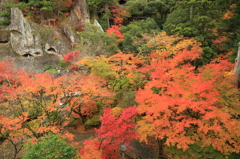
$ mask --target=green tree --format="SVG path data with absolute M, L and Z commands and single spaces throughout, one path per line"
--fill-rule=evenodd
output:
M 162 25 L 165 21 L 167 17 L 167 16 L 170 12 L 171 7 L 174 5 L 174 1 L 172 0 L 129 0 L 125 5 L 126 10 L 130 12 L 132 21 L 133 20 L 139 20 L 144 18 L 145 19 L 149 17 L 153 18 L 159 26 L 161 29 L 162 27 Z
M 107 23 L 107 27 L 110 27 L 110 8 L 108 7 L 116 5 L 118 1 L 119 0 L 87 0 L 88 2 L 88 3 L 90 14 L 93 20 L 96 19 L 98 19 L 98 13 L 104 13 L 104 19 L 106 20 L 105 23 Z M 103 8 L 105 9 L 102 9 Z
M 51 0 L 50 1 L 44 0 L 30 0 L 30 1 L 29 5 L 32 6 L 34 6 L 40 9 L 40 15 L 41 23 L 43 23 L 45 19 L 45 12 L 49 12 L 53 11 L 53 6 L 57 4 L 53 1 Z
M 47 135 L 42 137 L 37 140 L 35 144 L 29 143 L 24 146 L 27 148 L 26 154 L 25 152 L 23 159 L 66 159 L 70 159 L 74 158 L 77 154 L 76 148 L 72 147 L 72 146 L 67 144 L 64 140 L 58 137 L 58 135 L 54 134 L 49 134 Z
M 117 41 L 118 40 L 114 37 L 109 35 L 105 32 L 102 32 L 98 26 L 93 25 L 89 23 L 85 23 L 84 27 L 82 32 L 77 33 L 78 35 L 77 37 L 80 43 L 79 44 L 76 48 L 76 49 L 81 51 L 81 54 L 88 56 L 107 55 L 111 55 L 117 53 L 117 50 L 119 50 L 118 46 L 116 45 Z
M 120 47 L 122 51 L 129 53 L 138 53 L 140 48 L 139 45 L 134 45 L 134 40 L 141 40 L 142 36 L 142 34 L 153 34 L 160 31 L 160 29 L 157 24 L 153 18 L 147 18 L 147 19 L 134 22 L 133 22 L 126 26 L 123 26 L 120 30 L 123 34 L 124 32 L 124 40 L 120 42 L 119 47 Z
M 198 60 L 198 65 L 207 64 L 211 59 L 215 58 L 219 54 L 216 50 L 215 46 L 212 41 L 212 40 L 217 38 L 218 36 L 214 30 L 220 27 L 220 21 L 226 9 L 224 5 L 219 1 L 207 0 L 190 0 L 192 1 L 184 0 L 177 0 L 174 7 L 172 12 L 168 16 L 167 20 L 164 25 L 164 30 L 169 34 L 179 34 L 183 35 L 187 37 L 195 37 L 195 39 L 202 43 L 203 52 L 201 60 Z
M 0 25 L 7 26 L 9 25 L 11 21 L 10 22 L 11 14 L 11 8 L 16 7 L 20 9 L 21 10 L 28 6 L 26 3 L 22 3 L 14 4 L 6 3 L 4 6 L 3 10 L 0 14 L 0 17 L 2 17 L 2 20 L 0 20 Z
M 230 57 L 230 61 L 235 63 L 235 59 L 237 55 L 238 44 L 240 41 L 240 5 L 240 1 L 234 0 L 233 1 L 232 3 L 229 3 L 229 1 L 224 1 L 222 0 L 222 3 L 225 7 L 226 5 L 227 10 L 231 12 L 229 13 L 232 13 L 232 16 L 228 18 L 229 17 L 224 17 L 226 18 L 221 20 L 222 27 L 218 30 L 221 32 L 223 32 L 227 35 L 228 39 L 226 45 L 225 43 L 225 48 L 230 49 L 228 48 L 233 48 L 233 51 Z

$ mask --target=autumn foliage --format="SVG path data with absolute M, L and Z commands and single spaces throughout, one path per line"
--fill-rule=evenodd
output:
M 180 36 L 167 36 L 164 32 L 146 40 L 146 44 L 152 50 L 147 57 L 120 52 L 109 57 L 103 56 L 85 58 L 79 61 L 75 57 L 79 56 L 80 51 L 73 51 L 63 56 L 66 62 L 75 62 L 76 71 L 69 72 L 57 77 L 52 76 L 46 73 L 43 74 L 14 69 L 13 65 L 5 62 L 0 62 L 0 116 L 0 136 L 5 142 L 9 142 L 15 149 L 15 158 L 21 149 L 23 142 L 30 140 L 34 143 L 38 139 L 49 133 L 61 133 L 72 145 L 73 135 L 65 129 L 75 120 L 80 121 L 78 126 L 83 125 L 90 121 L 98 128 L 92 129 L 96 136 L 77 145 L 81 158 L 111 159 L 120 158 L 120 145 L 125 144 L 130 150 L 132 139 L 143 141 L 150 145 L 155 145 L 157 140 L 159 155 L 164 153 L 164 147 L 175 147 L 187 152 L 192 145 L 197 144 L 203 147 L 211 147 L 225 155 L 233 153 L 239 153 L 240 149 L 239 104 L 239 91 L 236 87 L 233 72 L 233 65 L 221 57 L 204 66 L 196 68 L 193 62 L 201 56 L 202 50 L 194 39 Z M 81 69 L 89 70 L 82 74 Z
M 187 150 L 191 144 L 200 141 L 204 144 L 201 146 L 210 146 L 224 153 L 235 152 L 239 153 L 239 132 L 239 121 L 234 116 L 232 110 L 236 110 L 236 105 L 232 103 L 230 107 L 227 106 L 223 97 L 224 96 L 232 102 L 237 100 L 235 93 L 239 91 L 235 88 L 233 77 L 227 75 L 232 68 L 232 64 L 226 61 L 220 61 L 219 63 L 206 65 L 202 69 L 196 70 L 194 66 L 185 62 L 192 61 L 200 55 L 198 48 L 194 48 L 191 50 L 184 49 L 170 59 L 167 53 L 158 54 L 156 53 L 151 53 L 151 58 L 149 66 L 142 68 L 143 73 L 146 73 L 150 75 L 150 81 L 145 85 L 144 89 L 138 91 L 136 95 L 136 100 L 138 104 L 138 114 L 146 114 L 138 123 L 138 131 L 141 135 L 141 140 L 146 140 L 149 135 L 159 139 L 164 140 L 166 145 L 171 146 L 176 146 L 180 149 Z M 234 92 L 225 93 L 229 89 Z
M 100 158 L 104 159 L 115 158 L 119 158 L 119 150 L 120 144 L 124 144 L 129 147 L 131 139 L 137 139 L 138 135 L 137 134 L 134 130 L 135 128 L 135 124 L 131 122 L 131 119 L 137 114 L 135 105 L 134 107 L 130 107 L 123 110 L 122 111 L 119 116 L 112 114 L 112 109 L 110 108 L 105 109 L 104 112 L 103 116 L 101 118 L 102 123 L 100 128 L 96 130 L 96 133 L 98 140 L 90 140 L 85 142 L 86 146 L 81 150 L 83 156 L 92 156 L 101 154 Z M 92 144 L 91 151 L 89 151 L 89 144 Z M 98 148 L 97 153 L 92 154 L 92 152 L 96 152 L 97 146 Z M 96 157 L 91 157 L 94 158 Z
M 110 35 L 112 35 L 118 38 L 118 41 L 120 41 L 124 40 L 124 34 L 120 32 L 120 30 L 121 26 L 119 25 L 111 25 L 111 27 L 107 29 L 107 33 Z
M 48 74 L 28 73 L 24 73 L 20 70 L 14 70 L 7 68 L 8 64 L 4 63 L 1 63 L 1 68 L 6 71 L 1 72 L 1 85 L 0 89 L 2 93 L 0 99 L 1 107 L 0 130 L 0 134 L 3 139 L 10 142 L 13 146 L 17 148 L 24 142 L 29 139 L 33 141 L 50 132 L 55 133 L 66 132 L 62 135 L 69 140 L 73 139 L 72 135 L 64 130 L 65 127 L 69 125 L 70 119 L 79 118 L 84 123 L 88 117 L 91 117 L 94 113 L 98 112 L 98 110 L 96 102 L 107 104 L 111 103 L 112 93 L 107 89 L 105 81 L 99 78 L 95 75 L 86 76 L 84 73 L 79 73 L 75 72 L 70 75 L 66 75 L 56 78 L 53 77 Z M 21 149 L 15 149 L 15 157 Z
M 63 58 L 65 61 L 70 62 L 74 62 L 74 59 L 76 62 L 79 57 L 80 53 L 80 51 L 76 50 L 69 52 L 64 55 Z

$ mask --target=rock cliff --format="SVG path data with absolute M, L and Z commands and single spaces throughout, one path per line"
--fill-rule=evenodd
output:
M 235 61 L 234 73 L 237 81 L 237 85 L 239 89 L 240 87 L 240 41 L 238 44 L 238 53 L 236 58 Z
M 76 0 L 70 12 L 70 16 L 64 20 L 56 27 L 49 25 L 43 25 L 37 24 L 25 18 L 21 10 L 17 8 L 11 8 L 11 24 L 7 27 L 1 28 L 0 33 L 0 60 L 10 60 L 15 62 L 18 67 L 27 67 L 36 70 L 42 71 L 46 65 L 51 65 L 56 66 L 62 58 L 62 56 L 72 50 L 72 43 L 76 42 L 74 37 L 75 35 L 72 26 L 76 24 L 84 24 L 85 22 L 89 22 L 89 15 L 88 8 L 86 0 Z M 0 1 L 2 7 L 6 2 L 4 1 Z

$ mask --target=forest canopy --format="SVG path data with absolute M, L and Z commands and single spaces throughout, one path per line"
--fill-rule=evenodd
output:
M 40 72 L 23 68 L 17 68 L 13 62 L 0 61 L 0 151 L 3 158 L 68 158 L 91 159 L 150 158 L 212 158 L 216 159 L 223 158 L 235 159 L 240 157 L 240 119 L 239 90 L 233 70 L 239 42 L 239 12 L 240 2 L 236 0 L 145 0 L 87 0 L 90 17 L 90 22 L 79 23 L 71 27 L 77 41 L 71 51 L 64 54 L 58 66 L 48 65 Z M 40 25 L 45 25 L 46 19 L 55 17 L 56 27 L 70 16 L 72 7 L 80 0 L 27 0 L 13 2 L 4 6 L 4 10 L 0 14 L 4 19 L 0 24 L 7 26 L 10 22 L 10 10 L 13 6 L 21 9 L 27 19 Z M 143 152 L 141 147 L 151 149 L 148 154 Z M 93 24 L 94 20 L 98 21 L 102 28 Z

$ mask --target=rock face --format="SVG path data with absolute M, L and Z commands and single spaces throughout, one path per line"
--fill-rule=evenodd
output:
M 94 19 L 94 23 L 93 24 L 99 27 L 101 32 L 104 32 L 104 30 L 103 30 L 101 25 L 100 25 L 96 19 Z
M 239 48 L 238 46 L 238 53 L 236 58 L 235 61 L 234 73 L 237 79 L 237 84 L 239 89 L 240 87 L 240 41 L 238 44 Z
M 24 57 L 28 57 L 29 56 L 34 57 L 43 56 L 44 54 L 45 53 L 54 55 L 61 60 L 61 56 L 70 51 L 71 49 L 71 37 L 68 38 L 65 34 L 63 34 L 61 30 L 57 28 L 53 28 L 50 26 L 43 26 L 28 22 L 24 17 L 21 11 L 17 8 L 12 8 L 11 11 L 11 23 L 9 27 L 10 33 L 10 39 L 11 45 L 14 51 L 15 52 L 20 55 Z
M 74 22 L 73 26 L 75 24 L 80 24 L 86 22 L 90 22 L 90 16 L 88 8 L 87 0 L 76 0 L 72 9 L 70 13 L 70 20 Z
M 52 28 L 52 26 L 44 25 L 40 25 L 32 22 L 24 18 L 22 11 L 17 8 L 11 8 L 11 23 L 8 28 L 0 29 L 0 46 L 1 44 L 0 53 L 0 60 L 5 60 L 10 59 L 14 61 L 20 67 L 30 67 L 35 70 L 42 70 L 47 65 L 51 65 L 56 66 L 62 58 L 63 55 L 71 51 L 72 51 L 72 44 L 76 42 L 74 36 L 75 38 L 75 32 L 72 28 L 72 26 L 82 24 L 86 22 L 90 22 L 90 17 L 88 9 L 88 5 L 86 0 L 76 0 L 70 12 L 70 16 L 61 23 L 59 27 Z M 0 0 L 0 6 L 2 6 L 9 0 Z
M 10 33 L 10 37 L 11 45 L 14 51 L 18 54 L 22 56 L 28 57 L 29 56 L 42 56 L 43 54 L 41 43 L 41 39 L 39 34 L 35 29 L 31 27 L 30 23 L 25 19 L 21 11 L 17 8 L 11 8 L 11 23 L 9 27 Z
M 25 19 L 21 11 L 17 8 L 11 8 L 11 23 L 7 30 L 1 30 L 2 34 L 0 36 L 0 42 L 3 47 L 3 43 L 6 43 L 4 47 L 6 49 L 11 50 L 11 53 L 5 54 L 5 56 L 9 56 L 14 59 L 18 66 L 20 67 L 24 66 L 29 67 L 34 67 L 38 69 L 38 70 L 43 69 L 47 65 L 56 65 L 62 57 L 65 54 L 71 51 L 71 45 L 72 39 L 70 39 L 74 37 L 73 33 L 69 37 L 59 28 L 53 28 L 47 25 L 43 26 L 32 22 Z M 0 54 L 4 55 L 4 52 L 0 50 Z M 0 57 L 2 60 L 4 58 Z

